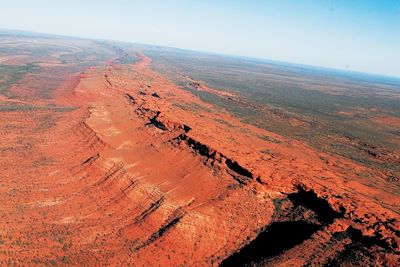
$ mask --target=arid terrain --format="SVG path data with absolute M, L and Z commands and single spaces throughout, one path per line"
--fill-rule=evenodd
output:
M 160 47 L 15 32 L 0 32 L 0 266 L 348 266 L 400 266 L 400 80 L 246 59 L 221 56 Z

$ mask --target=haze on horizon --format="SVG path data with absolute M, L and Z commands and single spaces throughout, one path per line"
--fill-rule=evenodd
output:
M 5 0 L 1 2 L 2 15 L 0 19 L 0 29 L 14 29 L 82 37 L 116 40 L 174 47 L 202 51 L 244 56 L 356 71 L 400 77 L 400 1 L 394 0 L 375 1 L 371 0 L 333 0 L 319 1 L 305 0 L 299 1 L 291 0 L 281 1 L 275 0 L 267 1 L 257 0 L 211 1 L 177 0 L 165 1 L 157 0 L 141 1 L 118 0 L 114 1 L 98 0 L 79 1 L 75 0 L 66 1 L 36 0 Z

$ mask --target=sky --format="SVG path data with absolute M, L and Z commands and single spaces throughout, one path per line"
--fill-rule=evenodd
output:
M 74 36 L 125 41 L 244 56 L 333 68 L 342 69 L 400 77 L 400 0 L 196 0 L 51 0 L 0 0 L 0 29 L 15 29 Z

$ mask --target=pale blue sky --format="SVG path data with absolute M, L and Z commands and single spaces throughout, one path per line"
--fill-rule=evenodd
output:
M 400 0 L 229 0 L 142 0 L 109 0 L 1 0 L 0 28 L 16 29 L 76 36 L 137 42 L 198 50 L 254 57 L 305 64 L 389 75 L 400 77 Z

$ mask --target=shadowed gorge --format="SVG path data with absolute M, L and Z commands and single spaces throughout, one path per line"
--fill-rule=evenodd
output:
M 328 225 L 333 223 L 334 219 L 341 216 L 331 208 L 327 201 L 319 197 L 312 191 L 306 191 L 299 187 L 299 192 L 289 194 L 285 199 L 276 200 L 276 208 L 273 222 L 265 226 L 260 232 L 257 237 L 222 261 L 220 266 L 249 266 L 266 264 L 268 260 L 293 248 L 309 238 L 313 234 L 321 230 Z
M 343 216 L 343 207 L 340 208 L 341 212 L 334 211 L 326 200 L 318 197 L 315 192 L 311 191 L 306 191 L 301 188 L 298 192 L 290 194 L 287 198 L 296 206 L 303 206 L 315 212 L 321 222 L 325 224 L 329 224 L 333 223 L 334 219 Z
M 260 264 L 265 260 L 281 253 L 299 244 L 304 240 L 310 237 L 310 235 L 319 229 L 318 225 L 311 224 L 301 221 L 297 221 L 295 222 L 275 222 L 271 224 L 252 241 L 238 252 L 232 255 L 223 261 L 220 266 L 249 266 L 252 264 Z

